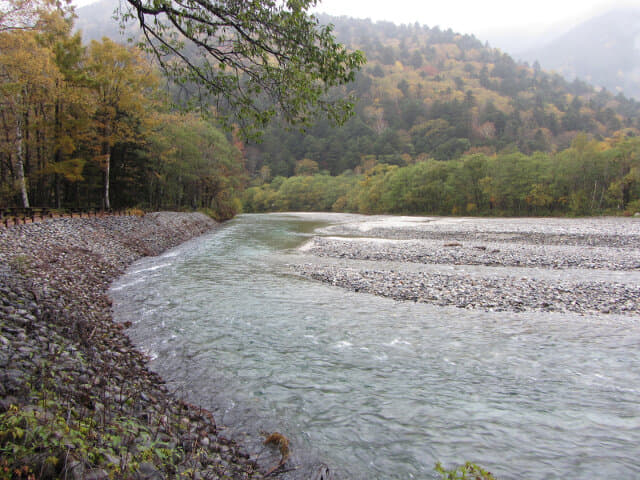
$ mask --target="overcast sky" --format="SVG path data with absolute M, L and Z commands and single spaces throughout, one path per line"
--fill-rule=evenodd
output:
M 316 11 L 337 15 L 345 15 L 358 18 L 370 18 L 375 21 L 386 20 L 398 23 L 412 23 L 416 22 L 433 27 L 437 25 L 445 29 L 450 28 L 457 32 L 479 34 L 487 31 L 508 30 L 522 30 L 537 33 L 563 25 L 579 22 L 616 6 L 633 6 L 640 7 L 640 0 L 540 0 L 524 2 L 513 0 L 456 0 L 452 1 L 404 0 L 322 0 Z
M 445 29 L 449 28 L 460 33 L 480 34 L 488 31 L 517 30 L 538 33 L 555 28 L 560 25 L 574 24 L 617 6 L 633 6 L 640 7 L 640 0 L 538 0 L 534 1 L 500 0 L 456 0 L 452 1 L 404 0 L 322 0 L 316 11 L 337 15 L 345 15 L 360 18 L 370 18 L 375 21 L 386 20 L 398 23 L 412 23 L 416 22 L 433 27 L 437 25 Z
M 357 18 L 369 18 L 374 21 L 383 20 L 399 23 L 418 23 L 433 27 L 437 25 L 444 29 L 450 28 L 456 32 L 474 34 L 482 37 L 485 32 L 515 31 L 524 34 L 530 33 L 535 34 L 575 25 L 588 18 L 617 6 L 633 6 L 640 7 L 640 0 L 541 0 L 529 1 L 505 0 L 321 0 L 315 11 L 338 16 L 344 15 Z M 92 3 L 97 0 L 73 0 L 74 4 L 80 6 Z

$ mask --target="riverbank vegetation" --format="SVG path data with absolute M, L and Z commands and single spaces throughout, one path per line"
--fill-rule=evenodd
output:
M 358 52 L 349 52 L 333 38 L 330 28 L 322 26 L 306 12 L 313 2 L 305 1 L 274 6 L 260 3 L 219 2 L 214 8 L 186 7 L 171 11 L 166 25 L 157 17 L 166 6 L 153 5 L 157 12 L 132 1 L 121 12 L 121 19 L 137 23 L 140 48 L 124 46 L 106 37 L 85 44 L 80 33 L 73 30 L 75 14 L 70 3 L 47 0 L 7 0 L 0 9 L 0 206 L 74 208 L 119 208 L 135 206 L 148 209 L 182 208 L 207 210 L 219 219 L 232 217 L 239 209 L 238 194 L 246 180 L 241 138 L 250 138 L 279 111 L 287 123 L 305 123 L 312 113 L 321 113 L 338 122 L 348 117 L 352 104 L 348 97 L 326 95 L 329 89 L 352 80 L 364 57 Z M 178 113 L 186 105 L 207 115 Z M 219 27 L 217 17 L 231 23 L 232 27 Z
M 0 205 L 113 208 L 136 206 L 152 209 L 184 207 L 210 209 L 217 218 L 228 218 L 237 211 L 236 193 L 243 185 L 242 153 L 233 139 L 199 117 L 174 112 L 158 71 L 140 50 L 123 46 L 107 38 L 83 46 L 81 34 L 72 32 L 74 15 L 71 7 L 60 8 L 46 2 L 23 2 L 15 8 L 32 12 L 27 19 L 2 17 L 3 27 L 0 31 L 0 91 L 2 98 L 0 121 Z
M 289 178 L 277 177 L 270 182 L 252 186 L 244 192 L 244 210 L 254 212 L 298 210 L 353 212 L 372 214 L 389 213 L 454 215 L 508 215 L 512 216 L 630 214 L 640 211 L 640 138 L 615 138 L 604 141 L 589 140 L 584 134 L 574 139 L 571 147 L 556 154 L 540 152 L 529 155 L 514 151 L 491 155 L 479 153 L 465 155 L 456 160 L 444 161 L 432 159 L 408 162 L 403 165 L 381 164 L 366 158 L 356 170 L 333 176 L 319 170 L 317 163 L 309 159 L 298 162 L 298 175 Z

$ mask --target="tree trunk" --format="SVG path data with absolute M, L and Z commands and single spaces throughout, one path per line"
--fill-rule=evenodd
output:
M 112 147 L 110 142 L 111 138 L 112 126 L 106 121 L 103 130 L 103 137 L 102 150 L 104 157 L 105 166 L 104 175 L 103 206 L 107 210 L 111 209 L 110 198 L 110 173 L 111 161 Z
M 61 178 L 60 174 L 56 173 L 54 174 L 55 192 L 55 204 L 57 209 L 61 209 Z
M 109 194 L 109 187 L 110 179 L 109 181 L 110 173 L 111 153 L 110 148 L 107 147 L 107 151 L 105 161 L 106 165 L 105 166 L 105 170 L 104 193 L 104 201 L 105 209 L 109 210 L 111 208 Z
M 54 127 L 55 125 L 54 135 L 56 140 L 61 138 L 62 134 L 62 129 L 60 117 L 60 112 L 61 108 L 59 99 L 55 102 L 54 119 Z M 55 202 L 56 208 L 60 209 L 62 201 L 61 196 L 61 178 L 60 174 L 56 173 L 54 174 L 55 188 Z M 56 141 L 54 160 L 57 167 L 62 159 L 61 148 L 59 142 Z M 56 86 L 59 86 L 58 81 Z
M 28 208 L 30 207 L 24 171 L 23 154 L 23 143 L 22 120 L 21 116 L 19 113 L 16 125 L 16 174 L 22 200 L 23 207 Z

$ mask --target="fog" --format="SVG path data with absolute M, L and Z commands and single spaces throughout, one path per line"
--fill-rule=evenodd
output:
M 474 34 L 479 37 L 491 36 L 496 38 L 510 34 L 520 37 L 526 37 L 552 33 L 560 33 L 592 17 L 611 9 L 627 6 L 638 6 L 638 1 L 624 0 L 613 1 L 607 0 L 567 0 L 563 2 L 552 0 L 542 0 L 528 3 L 505 0 L 488 0 L 481 2 L 473 0 L 460 0 L 452 2 L 421 2 L 414 0 L 397 0 L 391 4 L 387 1 L 377 0 L 322 0 L 314 10 L 338 16 L 343 15 L 358 18 L 369 18 L 374 21 L 390 21 L 396 23 L 416 23 L 425 24 L 432 27 L 437 25 L 444 29 L 450 28 L 456 32 Z

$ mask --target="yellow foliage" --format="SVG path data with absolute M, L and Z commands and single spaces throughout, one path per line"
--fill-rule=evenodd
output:
M 393 67 L 392 72 L 395 73 L 400 73 L 404 72 L 405 69 L 403 63 L 399 61 L 396 61 Z

